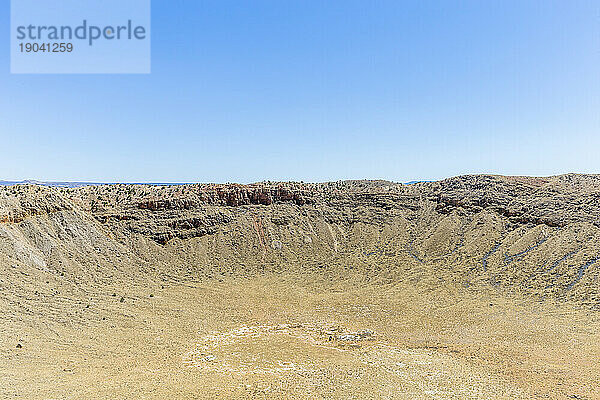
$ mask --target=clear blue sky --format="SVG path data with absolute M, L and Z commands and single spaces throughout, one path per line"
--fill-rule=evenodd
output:
M 148 75 L 10 75 L 9 1 L 1 0 L 0 19 L 4 40 L 0 40 L 0 179 L 75 180 L 79 181 L 248 182 L 266 180 L 322 181 L 355 178 L 381 178 L 399 181 L 440 178 L 467 173 L 546 175 L 569 172 L 600 173 L 600 4 L 597 0 L 483 1 L 326 1 L 152 0 L 152 73 Z

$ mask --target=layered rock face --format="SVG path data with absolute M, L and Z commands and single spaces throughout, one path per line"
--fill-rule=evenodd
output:
M 350 181 L 316 184 L 290 183 L 264 183 L 248 185 L 184 185 L 170 186 L 110 185 L 75 188 L 50 188 L 28 185 L 0 188 L 0 265 L 32 265 L 54 274 L 73 275 L 73 279 L 109 279 L 115 271 L 127 271 L 136 276 L 146 273 L 185 280 L 265 273 L 321 273 L 336 277 L 358 274 L 369 280 L 424 282 L 431 284 L 444 283 L 466 288 L 484 285 L 499 290 L 581 302 L 593 307 L 600 306 L 600 175 L 564 175 L 544 178 L 489 176 L 462 176 L 441 181 L 405 185 L 382 181 Z

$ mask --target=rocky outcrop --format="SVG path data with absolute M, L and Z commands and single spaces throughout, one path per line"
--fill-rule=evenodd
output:
M 66 199 L 55 189 L 37 186 L 27 185 L 21 186 L 4 187 L 0 191 L 0 223 L 18 223 L 32 217 L 73 209 L 71 202 Z
M 188 185 L 155 187 L 118 185 L 63 189 L 64 194 L 90 211 L 103 224 L 124 223 L 134 232 L 145 234 L 163 244 L 174 238 L 192 238 L 216 232 L 214 227 L 230 222 L 232 209 L 248 206 L 272 206 L 276 209 L 278 204 L 287 204 L 319 212 L 331 223 L 382 223 L 399 213 L 410 220 L 415 220 L 420 212 L 433 208 L 438 215 L 457 213 L 472 216 L 485 211 L 494 213 L 509 223 L 521 225 L 545 225 L 549 227 L 563 227 L 571 223 L 584 222 L 600 226 L 600 178 L 590 175 L 569 175 L 546 178 L 483 176 L 472 175 L 447 179 L 439 182 L 430 182 L 405 185 L 388 182 L 350 181 L 319 184 L 285 183 L 265 183 L 249 185 Z M 271 219 L 275 224 L 286 225 L 290 218 L 281 214 Z

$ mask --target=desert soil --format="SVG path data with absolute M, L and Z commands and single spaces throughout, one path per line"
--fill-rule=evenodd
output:
M 595 315 L 566 304 L 555 305 L 500 297 L 496 294 L 402 285 L 365 283 L 359 278 L 334 283 L 318 276 L 300 278 L 265 276 L 247 279 L 178 283 L 165 282 L 145 287 L 123 285 L 113 293 L 90 293 L 90 297 L 70 302 L 68 312 L 81 315 L 81 322 L 48 322 L 30 315 L 24 318 L 1 314 L 0 398 L 21 399 L 197 399 L 222 398 L 457 399 L 600 399 L 600 324 Z

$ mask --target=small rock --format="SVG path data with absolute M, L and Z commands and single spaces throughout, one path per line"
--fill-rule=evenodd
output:
M 19 342 L 16 346 L 17 349 L 21 349 L 22 347 L 22 346 Z
M 373 336 L 374 332 L 370 330 L 362 330 L 356 333 L 361 339 L 365 339 L 370 337 Z

